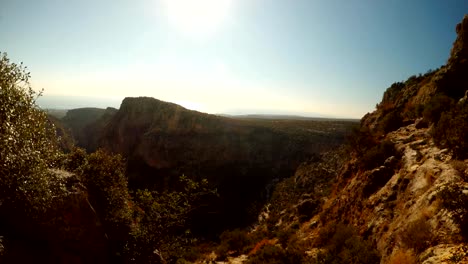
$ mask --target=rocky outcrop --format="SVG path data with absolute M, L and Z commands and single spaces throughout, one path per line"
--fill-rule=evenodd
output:
M 451 65 L 462 63 L 466 63 L 466 61 L 468 57 L 468 15 L 465 15 L 465 16 L 461 23 L 457 24 L 456 28 L 457 38 L 454 43 L 451 51 L 449 61 L 448 59 L 448 64 Z
M 375 111 L 366 115 L 362 120 L 362 125 L 375 131 L 381 129 L 385 133 L 407 124 L 411 123 L 420 116 L 420 112 L 430 101 L 436 94 L 444 94 L 456 100 L 462 98 L 467 90 L 468 84 L 468 78 L 466 78 L 468 71 L 468 15 L 465 15 L 463 21 L 456 26 L 457 37 L 453 45 L 447 64 L 436 70 L 432 70 L 422 75 L 414 75 L 404 82 L 397 82 L 391 85 L 385 92 L 382 100 L 377 106 Z M 385 126 L 390 123 L 394 124 L 386 131 Z
M 447 262 L 454 254 L 448 254 L 466 246 L 455 234 L 459 233 L 458 227 L 451 221 L 450 212 L 441 209 L 439 193 L 448 186 L 456 184 L 468 190 L 468 183 L 464 182 L 459 173 L 449 162 L 451 157 L 448 151 L 439 149 L 432 141 L 427 128 L 416 129 L 414 124 L 400 129 L 387 135 L 388 139 L 396 143 L 396 147 L 402 152 L 401 168 L 395 173 L 391 173 L 387 182 L 382 186 L 377 186 L 376 191 L 369 196 L 365 195 L 366 188 L 369 183 L 368 177 L 378 171 L 385 170 L 385 165 L 369 173 L 365 172 L 356 174 L 350 180 L 342 179 L 346 182 L 343 188 L 328 200 L 323 209 L 330 214 L 328 219 L 339 219 L 359 227 L 362 233 L 372 239 L 383 256 L 383 264 L 402 248 L 409 248 L 404 238 L 406 233 L 415 231 L 407 230 L 411 223 L 417 221 L 427 222 L 428 226 L 424 231 L 431 235 L 431 241 L 427 241 L 428 245 L 420 255 L 421 263 L 438 263 Z M 468 256 L 462 258 L 468 261 Z M 311 222 L 318 221 L 318 217 Z

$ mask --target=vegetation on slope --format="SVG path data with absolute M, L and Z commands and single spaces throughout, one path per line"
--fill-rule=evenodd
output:
M 188 220 L 195 209 L 203 205 L 204 197 L 216 194 L 208 186 L 206 181 L 197 182 L 181 176 L 181 189 L 159 193 L 147 190 L 136 190 L 135 194 L 129 191 L 122 158 L 100 150 L 90 154 L 80 149 L 75 149 L 68 154 L 61 153 L 54 140 L 56 131 L 44 112 L 37 107 L 35 103 L 37 96 L 28 83 L 29 75 L 24 67 L 10 62 L 5 53 L 0 56 L 0 117 L 2 125 L 0 129 L 0 236 L 2 234 L 0 260 L 6 263 L 14 263 L 50 262 L 58 258 L 65 262 L 92 263 L 113 262 L 151 263 L 176 262 L 182 255 L 183 249 L 191 245 L 196 239 L 189 233 L 190 225 Z

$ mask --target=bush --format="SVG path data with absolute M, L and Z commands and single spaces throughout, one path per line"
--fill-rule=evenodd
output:
M 413 249 L 417 253 L 423 252 L 426 249 L 431 246 L 434 241 L 434 236 L 430 224 L 422 217 L 414 221 L 410 222 L 401 234 L 401 238 L 403 243 L 409 248 Z
M 402 118 L 400 115 L 399 111 L 396 110 L 389 113 L 384 116 L 381 122 L 381 128 L 384 133 L 387 133 L 396 130 L 402 126 L 403 122 Z
M 86 161 L 78 170 L 86 187 L 87 187 L 91 202 L 95 207 L 98 213 L 104 221 L 108 228 L 108 232 L 111 237 L 117 237 L 125 239 L 130 230 L 129 227 L 132 220 L 132 212 L 129 206 L 131 202 L 131 198 L 128 192 L 127 184 L 127 180 L 124 174 L 124 166 L 123 159 L 118 155 L 112 155 L 102 150 L 98 150 L 87 157 Z
M 197 208 L 199 200 L 207 195 L 212 195 L 216 192 L 208 188 L 208 182 L 205 180 L 198 182 L 192 180 L 182 175 L 179 180 L 182 189 L 179 191 L 166 192 L 160 193 L 156 191 L 142 190 L 137 190 L 135 197 L 135 203 L 137 207 L 136 216 L 137 227 L 132 231 L 130 240 L 127 244 L 126 255 L 128 262 L 143 263 L 152 263 L 167 262 L 172 263 L 183 257 L 186 249 L 194 244 L 196 240 L 192 235 L 190 231 L 189 221 L 190 213 Z
M 442 199 L 442 206 L 450 212 L 452 213 L 452 218 L 456 225 L 457 224 L 460 229 L 461 234 L 464 239 L 468 241 L 468 195 L 464 194 L 462 188 L 455 185 L 446 186 L 439 194 Z
M 220 237 L 221 243 L 217 251 L 218 255 L 226 255 L 228 251 L 234 251 L 236 255 L 243 253 L 245 248 L 253 243 L 252 239 L 251 239 L 249 234 L 245 231 L 238 229 L 230 231 L 228 230 L 223 232 Z
M 124 174 L 125 169 L 123 159 L 118 155 L 113 155 L 101 150 L 99 150 L 89 155 L 82 149 L 76 148 L 63 157 L 62 165 L 64 169 L 75 173 L 79 175 L 88 192 L 90 202 L 101 220 L 109 239 L 110 250 L 115 257 L 122 255 L 125 245 L 129 238 L 133 221 L 134 208 L 131 207 L 133 203 L 128 190 L 127 184 L 127 180 Z
M 453 104 L 454 103 L 453 99 L 443 94 L 438 94 L 431 98 L 431 99 L 426 105 L 423 111 L 423 117 L 430 122 L 434 123 L 438 122 L 443 112 L 449 110 Z
M 262 264 L 266 263 L 273 264 L 293 264 L 302 263 L 306 256 L 305 251 L 301 249 L 298 245 L 290 245 L 286 250 L 277 245 L 266 244 L 258 251 L 252 256 L 249 259 L 246 263 L 249 264 Z
M 335 223 L 327 226 L 319 233 L 319 244 L 325 247 L 326 251 L 327 252 L 318 254 L 316 261 L 316 263 L 350 263 L 371 264 L 380 262 L 380 256 L 369 241 L 364 240 L 358 235 L 353 226 L 347 225 L 341 223 L 337 224 Z
M 464 181 L 468 181 L 468 174 L 467 169 L 468 171 L 468 166 L 464 161 L 456 160 L 452 160 L 450 163 L 455 170 L 457 170 L 460 176 Z
M 360 160 L 360 167 L 364 169 L 369 170 L 377 167 L 383 165 L 384 161 L 388 158 L 392 156 L 398 157 L 400 156 L 398 152 L 395 147 L 394 143 L 388 140 L 384 140 L 379 144 L 371 148 L 365 153 L 363 155 Z
M 442 147 L 446 147 L 453 150 L 454 154 L 456 158 L 463 159 L 468 157 L 468 102 L 457 105 L 450 110 L 442 114 L 440 120 L 436 125 L 434 129 L 433 134 L 434 140 L 437 145 Z
M 30 74 L 22 64 L 11 63 L 7 57 L 6 53 L 0 53 L 0 183 L 0 204 L 24 211 L 34 217 L 39 212 L 43 212 L 50 203 L 52 195 L 49 191 L 51 183 L 51 174 L 48 169 L 52 166 L 58 154 L 57 143 L 53 141 L 55 137 L 55 131 L 52 126 L 49 126 L 46 114 L 37 107 L 36 100 L 39 95 L 32 89 L 29 83 Z
M 292 237 L 294 237 L 297 231 L 297 229 L 289 228 L 279 230 L 276 234 L 276 238 L 277 237 L 279 242 L 283 247 L 287 247 L 288 243 Z
M 377 142 L 372 135 L 372 134 L 368 128 L 366 127 L 355 126 L 352 130 L 350 135 L 348 136 L 347 140 L 347 144 L 351 151 L 355 151 L 358 155 L 362 155 L 371 148 L 377 144 Z

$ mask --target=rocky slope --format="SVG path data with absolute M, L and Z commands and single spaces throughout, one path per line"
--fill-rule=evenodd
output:
M 418 77 L 413 77 L 404 83 L 396 83 L 386 91 L 382 101 L 374 112 L 367 115 L 362 119 L 362 128 L 380 137 L 381 142 L 385 141 L 394 143 L 398 154 L 386 156 L 386 160 L 372 169 L 364 169 L 358 165 L 363 162 L 363 156 L 355 155 L 343 168 L 338 176 L 336 186 L 324 204 L 321 213 L 312 218 L 310 222 L 315 228 L 306 228 L 301 231 L 305 239 L 316 240 L 323 228 L 331 222 L 341 221 L 356 227 L 361 235 L 374 243 L 382 258 L 381 263 L 468 263 L 468 245 L 463 234 L 463 226 L 456 220 L 464 206 L 453 210 L 446 204 L 462 203 L 466 201 L 468 190 L 468 160 L 458 160 L 451 149 L 444 148 L 434 142 L 434 124 L 414 111 L 416 105 L 428 105 L 436 94 L 442 93 L 453 98 L 460 109 L 468 107 L 465 94 L 468 88 L 468 34 L 468 15 L 456 28 L 458 35 L 446 65 L 437 70 Z M 458 124 L 467 135 L 466 125 L 467 119 Z M 390 121 L 388 116 L 397 113 L 397 117 Z M 385 126 L 387 121 L 393 126 Z
M 363 117 L 360 130 L 351 141 L 345 162 L 324 162 L 332 158 L 317 163 L 305 163 L 297 169 L 295 178 L 280 184 L 273 196 L 287 197 L 289 202 L 284 199 L 272 199 L 260 218 L 259 224 L 249 233 L 250 237 L 261 236 L 266 239 L 256 243 L 255 248 L 268 243 L 276 246 L 275 254 L 281 251 L 283 255 L 292 256 L 290 252 L 297 248 L 308 255 L 301 260 L 307 263 L 377 263 L 376 258 L 380 258 L 380 263 L 468 263 L 468 151 L 466 147 L 468 134 L 468 14 L 456 28 L 457 36 L 446 65 L 422 75 L 410 77 L 407 81 L 393 84 L 384 94 L 375 111 Z M 230 256 L 225 263 L 260 263 L 257 259 L 275 256 L 270 249 L 259 253 L 239 250 L 240 257 Z M 334 178 L 332 182 L 317 181 L 317 175 L 327 175 Z M 375 249 L 375 253 L 367 254 Z

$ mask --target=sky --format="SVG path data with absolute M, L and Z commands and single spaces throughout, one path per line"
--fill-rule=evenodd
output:
M 299 115 L 359 118 L 375 109 L 386 88 L 396 82 L 445 64 L 456 36 L 455 27 L 468 11 L 468 0 L 393 0 L 389 1 L 359 0 L 120 0 L 0 0 L 0 52 L 7 52 L 10 60 L 26 64 L 32 76 L 32 84 L 35 89 L 44 89 L 43 103 L 48 107 L 60 107 L 93 106 L 118 106 L 122 98 L 130 96 L 148 96 L 180 104 L 190 109 L 211 113 L 244 114 L 295 114 Z

